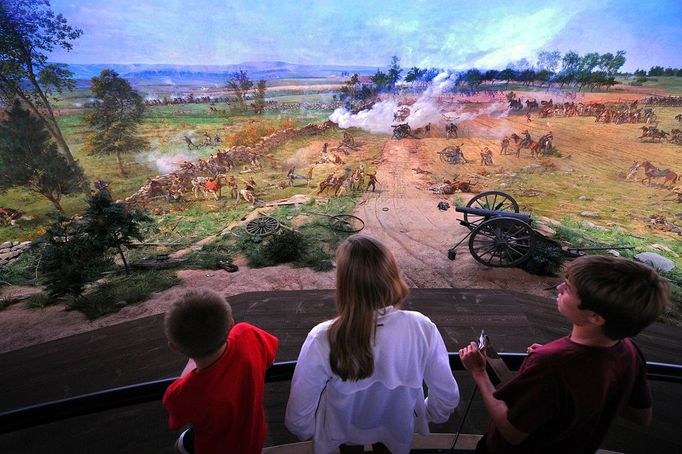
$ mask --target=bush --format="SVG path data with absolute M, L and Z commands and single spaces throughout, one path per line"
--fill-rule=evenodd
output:
M 263 255 L 270 263 L 275 264 L 287 263 L 296 261 L 302 256 L 303 248 L 303 238 L 299 234 L 287 229 L 281 229 L 276 234 L 272 235 L 262 244 L 261 251 Z
M 537 237 L 535 245 L 535 251 L 528 261 L 520 265 L 521 268 L 532 274 L 543 276 L 556 276 L 561 269 L 565 258 L 560 245 L 552 241 L 546 240 L 541 237 Z
M 277 128 L 266 125 L 262 123 L 249 125 L 233 134 L 227 137 L 225 143 L 227 147 L 238 146 L 248 146 L 250 147 L 255 145 L 259 142 L 261 138 L 268 136 L 277 131 Z

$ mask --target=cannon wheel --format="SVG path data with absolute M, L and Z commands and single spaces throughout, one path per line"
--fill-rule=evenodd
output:
M 345 214 L 333 216 L 329 219 L 329 224 L 331 229 L 336 231 L 348 233 L 356 233 L 364 229 L 365 224 L 361 218 L 351 215 Z
M 471 198 L 467 204 L 467 207 L 506 212 L 519 213 L 519 205 L 511 195 L 500 191 L 487 191 L 478 194 Z M 464 213 L 464 220 L 469 224 L 471 229 L 478 225 L 485 220 L 485 217 L 472 214 Z
M 483 222 L 473 230 L 469 239 L 469 249 L 475 260 L 487 266 L 496 267 L 510 267 L 518 265 L 529 259 L 535 247 L 535 233 L 527 223 L 513 218 L 497 217 Z
M 253 236 L 264 237 L 272 234 L 277 231 L 280 225 L 279 221 L 273 217 L 267 216 L 262 216 L 248 222 L 245 228 L 247 233 Z

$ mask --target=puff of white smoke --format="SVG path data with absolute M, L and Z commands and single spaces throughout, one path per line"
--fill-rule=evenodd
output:
M 337 124 L 344 129 L 351 127 L 357 127 L 372 133 L 384 134 L 388 134 L 392 133 L 392 125 L 394 112 L 398 105 L 396 101 L 390 100 L 375 103 L 370 110 L 363 110 L 356 114 L 353 114 L 345 108 L 338 108 L 330 115 L 329 120 Z
M 161 174 L 170 173 L 179 170 L 184 161 L 191 161 L 195 160 L 199 157 L 196 153 L 188 151 L 184 151 L 173 154 L 169 154 L 163 153 L 159 150 L 154 150 L 147 153 L 143 153 L 137 154 L 135 158 L 138 162 L 147 164 L 150 163 L 154 164 L 160 175 Z

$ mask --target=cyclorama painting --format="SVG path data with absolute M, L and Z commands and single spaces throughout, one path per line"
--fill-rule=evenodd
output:
M 164 311 L 173 295 L 188 287 L 207 286 L 229 295 L 257 290 L 334 288 L 334 250 L 350 233 L 361 231 L 382 240 L 395 254 L 410 286 L 416 288 L 495 288 L 549 297 L 565 261 L 581 254 L 613 254 L 650 261 L 674 284 L 674 303 L 665 320 L 676 325 L 682 315 L 682 57 L 682 5 L 677 1 L 562 2 L 492 1 L 486 3 L 441 1 L 341 2 L 148 1 L 2 0 L 0 12 L 0 190 L 0 323 L 3 327 L 0 352 Z M 500 213 L 521 214 L 501 223 Z

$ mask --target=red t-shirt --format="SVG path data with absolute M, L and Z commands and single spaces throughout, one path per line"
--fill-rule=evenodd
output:
M 169 414 L 169 425 L 172 430 L 177 430 L 188 424 L 193 424 L 195 435 L 195 450 L 196 454 L 215 453 L 261 453 L 266 433 L 266 424 L 263 404 L 265 371 L 273 363 L 278 343 L 277 338 L 262 330 L 247 323 L 239 323 L 232 328 L 227 339 L 227 348 L 218 361 L 208 368 L 200 371 L 195 370 L 171 384 L 165 393 L 162 401 Z
M 646 378 L 646 366 L 644 358 L 630 339 L 624 339 L 611 348 L 589 347 L 572 342 L 568 336 L 549 343 L 538 349 L 527 357 L 517 375 L 509 382 L 495 392 L 494 396 L 508 404 L 508 419 L 512 425 L 521 431 L 530 434 L 525 441 L 515 447 L 504 440 L 491 421 L 488 428 L 486 446 L 490 453 L 545 453 L 561 454 L 594 453 L 599 447 L 613 419 L 627 406 L 643 409 L 651 407 L 651 394 Z

